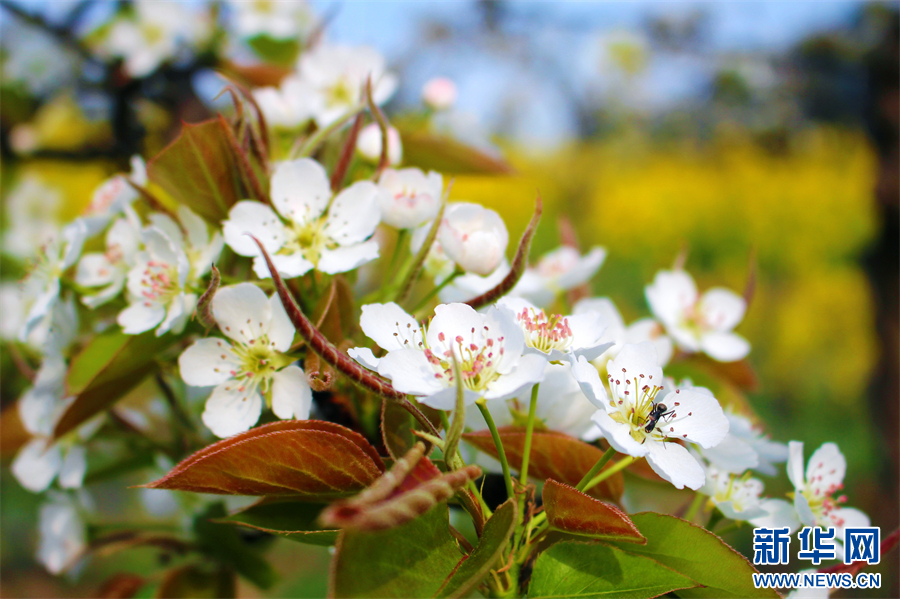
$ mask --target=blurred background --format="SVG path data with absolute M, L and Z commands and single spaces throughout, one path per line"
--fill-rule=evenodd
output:
M 844 493 L 886 533 L 898 525 L 898 230 L 898 4 L 849 2 L 742 2 L 517 3 L 483 2 L 312 2 L 330 42 L 377 48 L 401 82 L 386 111 L 398 122 L 421 111 L 421 86 L 436 75 L 451 78 L 460 90 L 455 106 L 437 117 L 439 126 L 466 143 L 508 159 L 514 170 L 506 176 L 457 173 L 452 199 L 477 201 L 502 213 L 515 240 L 529 219 L 537 189 L 545 200 L 545 215 L 532 252 L 535 257 L 559 244 L 556 219 L 567 214 L 582 245 L 605 245 L 610 255 L 591 285 L 595 294 L 614 298 L 627 323 L 648 313 L 642 290 L 660 268 L 669 268 L 682 250 L 701 289 L 718 284 L 742 291 L 752 264 L 756 265 L 755 295 L 739 332 L 750 340 L 758 385 L 746 397 L 775 440 L 804 440 L 807 456 L 825 441 L 836 441 L 849 462 Z M 111 174 L 126 169 L 133 153 L 151 157 L 177 134 L 181 121 L 198 121 L 228 106 L 216 70 L 230 70 L 253 53 L 236 39 L 217 44 L 217 53 L 201 48 L 144 78 L 126 78 L 88 43 L 119 2 L 10 2 L 0 3 L 0 146 L 2 150 L 3 280 L 20 278 L 30 251 L 23 230 L 69 220 L 86 208 L 95 187 Z M 2 470 L 1 596 L 90 596 L 112 572 L 150 567 L 156 554 L 138 548 L 126 556 L 93 560 L 79 576 L 55 580 L 34 562 L 35 501 Z M 282 580 L 268 596 L 324 596 L 328 551 L 282 542 L 273 555 Z M 132 491 L 105 488 L 98 500 L 112 518 L 140 509 Z M 11 405 L 24 387 L 6 350 L 2 360 L 2 406 Z M 898 596 L 896 553 L 876 570 L 884 574 L 883 588 L 870 596 Z M 217 17 L 218 5 L 189 2 L 199 18 Z M 766 480 L 767 492 L 776 496 L 789 489 L 785 476 Z M 749 533 L 729 540 L 749 552 Z M 261 593 L 248 585 L 239 588 L 242 597 Z M 4 460 L 15 440 L 4 436 Z

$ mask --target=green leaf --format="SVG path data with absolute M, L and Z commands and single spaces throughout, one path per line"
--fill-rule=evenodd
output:
M 230 523 L 274 534 L 295 542 L 314 545 L 327 546 L 334 546 L 339 530 L 322 530 L 316 522 L 325 504 L 295 501 L 288 498 L 266 498 L 238 512 L 220 520 L 217 522 Z
M 648 599 L 663 595 L 669 592 L 693 587 L 697 584 L 687 577 L 650 558 L 627 553 L 617 548 L 598 543 L 563 542 L 554 545 L 539 556 L 535 564 L 528 593 L 529 599 L 550 598 L 564 598 L 615 597 L 619 599 Z
M 194 518 L 193 527 L 199 549 L 224 564 L 231 566 L 240 574 L 261 588 L 267 589 L 276 581 L 277 575 L 268 562 L 261 554 L 258 547 L 249 545 L 241 536 L 236 528 L 215 522 L 227 516 L 224 506 L 219 502 L 208 507 L 205 511 Z
M 604 452 L 598 448 L 573 437 L 554 431 L 534 431 L 532 439 L 531 460 L 529 471 L 530 476 L 539 479 L 553 479 L 574 487 L 602 456 Z M 525 429 L 517 427 L 500 427 L 498 431 L 511 468 L 520 469 L 524 451 Z M 596 498 L 618 502 L 624 490 L 624 483 L 621 473 L 617 473 L 589 490 L 587 494 Z M 462 439 L 497 459 L 497 451 L 489 430 L 484 430 L 465 434 Z M 612 467 L 610 462 L 604 469 Z
M 214 223 L 218 223 L 226 218 L 230 208 L 235 202 L 251 196 L 241 183 L 241 170 L 229 144 L 227 133 L 216 118 L 195 124 L 184 123 L 180 135 L 147 164 L 147 168 L 150 191 L 155 191 L 153 185 L 157 187 L 176 203 L 185 205 L 201 216 Z
M 647 543 L 645 539 L 625 513 L 614 506 L 592 498 L 572 487 L 553 480 L 547 480 L 542 491 L 543 501 L 548 523 L 553 529 L 568 533 L 596 538 L 627 541 L 637 543 Z
M 280 496 L 291 495 L 312 500 L 323 500 L 350 495 L 365 488 L 380 476 L 384 467 L 376 452 L 361 435 L 334 423 L 313 420 L 301 421 L 286 420 L 263 425 L 208 446 L 179 463 L 168 475 L 143 487 L 206 493 L 261 496 Z
M 66 379 L 67 394 L 76 396 L 75 401 L 69 405 L 56 424 L 54 436 L 58 438 L 109 406 L 129 392 L 154 370 L 157 356 L 168 347 L 177 342 L 177 337 L 170 335 L 156 336 L 152 331 L 137 335 L 127 335 L 118 329 L 97 335 L 73 358 Z
M 471 554 L 463 557 L 459 565 L 447 580 L 437 596 L 451 598 L 468 596 L 471 591 L 487 576 L 492 567 L 496 566 L 514 530 L 517 518 L 517 506 L 514 498 L 508 500 L 497 509 L 485 525 L 479 544 Z
M 501 157 L 492 155 L 467 145 L 451 137 L 420 131 L 401 131 L 404 161 L 405 165 L 434 170 L 449 174 L 510 174 L 514 169 Z
M 756 589 L 753 584 L 752 575 L 756 570 L 745 557 L 726 544 L 717 536 L 707 530 L 676 517 L 650 512 L 632 514 L 632 520 L 647 540 L 647 545 L 615 544 L 623 550 L 635 554 L 649 556 L 691 578 L 704 587 L 679 592 L 679 597 L 694 597 L 723 598 L 736 597 L 777 599 L 779 595 L 773 589 Z
M 232 597 L 236 597 L 236 583 L 234 571 L 228 568 L 220 568 L 216 570 L 211 570 L 196 564 L 190 564 L 167 571 L 154 596 L 160 599 L 202 599 L 207 598 L 211 599 Z
M 301 47 L 298 41 L 294 39 L 289 39 L 285 40 L 272 38 L 266 35 L 258 35 L 247 40 L 248 45 L 262 58 L 266 61 L 280 65 L 293 65 L 299 52 Z
M 461 553 L 449 529 L 447 503 L 441 503 L 419 517 L 395 528 L 373 532 L 346 530 L 339 535 L 336 554 L 332 566 L 329 584 L 330 588 L 329 596 L 337 598 L 351 597 L 402 598 L 432 597 L 439 591 L 445 580 L 460 561 Z
M 395 460 L 400 458 L 405 454 L 420 440 L 412 431 L 430 432 L 397 402 L 386 400 L 382 402 L 382 414 L 381 427 L 382 437 L 389 454 Z M 417 403 L 417 406 L 438 431 L 442 425 L 439 412 L 428 407 Z

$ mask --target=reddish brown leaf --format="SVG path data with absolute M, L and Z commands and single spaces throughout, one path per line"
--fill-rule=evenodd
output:
M 547 521 L 551 528 L 572 534 L 646 544 L 646 540 L 640 533 L 625 513 L 616 507 L 593 498 L 568 485 L 552 480 L 547 480 L 543 488 L 543 505 L 547 515 Z
M 25 428 L 20 418 L 17 403 L 13 403 L 2 410 L 0 414 L 0 458 L 12 457 L 31 437 Z
M 134 597 L 144 583 L 144 579 L 134 574 L 126 573 L 120 573 L 112 576 L 105 581 L 95 593 L 94 596 L 103 599 L 128 599 Z
M 345 496 L 365 488 L 379 477 L 384 467 L 374 448 L 360 435 L 337 424 L 319 421 L 281 421 L 262 426 L 224 440 L 202 449 L 177 465 L 168 475 L 144 487 L 208 493 L 259 496 L 294 495 L 316 499 Z
M 529 475 L 539 479 L 553 479 L 575 486 L 602 456 L 604 452 L 598 448 L 573 437 L 554 431 L 534 431 L 532 441 L 532 448 Z M 524 451 L 525 432 L 523 428 L 511 427 L 500 427 L 499 432 L 510 467 L 514 469 L 520 468 Z M 588 494 L 593 497 L 618 502 L 624 490 L 624 484 L 621 473 L 617 473 L 589 490 Z M 489 430 L 464 434 L 463 439 L 496 459 L 498 455 Z M 604 469 L 611 467 L 611 462 Z

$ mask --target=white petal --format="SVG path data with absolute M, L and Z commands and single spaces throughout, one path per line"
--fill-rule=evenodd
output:
M 395 302 L 385 304 L 370 304 L 362 306 L 362 313 L 360 319 L 360 325 L 364 333 L 382 348 L 389 351 L 406 348 L 420 349 L 423 339 L 421 325 Z
M 669 436 L 676 439 L 681 439 L 698 444 L 705 448 L 714 447 L 723 440 L 729 429 L 729 423 L 718 401 L 713 396 L 687 389 L 676 392 L 672 392 L 666 395 L 662 400 L 672 414 L 664 419 L 665 423 L 660 422 L 659 427 Z
M 272 409 L 276 416 L 282 419 L 292 419 L 304 420 L 309 417 L 312 401 L 312 391 L 309 385 L 306 375 L 302 369 L 295 365 L 291 365 L 274 374 L 272 378 Z
M 295 278 L 301 276 L 315 267 L 312 263 L 303 257 L 302 253 L 298 252 L 289 254 L 278 254 L 270 256 L 277 272 L 284 278 Z M 263 256 L 256 256 L 253 261 L 253 268 L 256 275 L 263 279 L 272 277 L 268 265 Z
M 278 294 L 276 293 L 269 298 L 269 302 L 271 306 L 271 319 L 267 330 L 267 334 L 273 348 L 279 351 L 285 352 L 290 349 L 295 335 L 295 329 L 290 319 L 287 314 Z
M 218 385 L 232 378 L 232 371 L 239 369 L 241 362 L 240 358 L 233 352 L 230 344 L 222 339 L 210 337 L 198 340 L 186 349 L 179 357 L 178 361 L 180 373 L 185 383 L 194 386 L 207 386 Z
M 77 284 L 86 287 L 93 287 L 107 285 L 112 281 L 118 269 L 110 263 L 105 254 L 99 253 L 87 253 L 82 256 L 77 266 L 75 278 Z
M 377 371 L 381 359 L 375 356 L 371 349 L 363 347 L 356 347 L 347 350 L 348 355 L 357 362 L 370 370 Z
M 784 500 L 776 499 L 765 499 L 760 502 L 760 507 L 768 513 L 766 515 L 754 518 L 748 521 L 755 527 L 781 528 L 786 526 L 790 528 L 791 534 L 800 527 L 800 523 L 793 505 Z
M 222 288 L 217 291 L 212 301 L 213 315 L 221 331 L 230 338 L 246 345 L 260 337 L 268 330 L 272 318 L 271 305 L 267 296 L 260 288 L 251 283 L 241 283 L 236 285 Z
M 329 209 L 325 227 L 325 233 L 341 246 L 347 246 L 359 243 L 370 237 L 374 232 L 380 220 L 380 209 L 378 203 L 378 188 L 371 182 L 365 180 L 355 183 L 339 193 L 334 199 Z
M 237 202 L 229 211 L 229 217 L 223 224 L 223 232 L 225 243 L 241 256 L 256 256 L 260 254 L 258 246 L 247 233 L 257 238 L 267 251 L 271 254 L 281 248 L 285 241 L 286 233 L 284 226 L 273 210 L 268 206 L 259 202 L 251 201 Z
M 156 332 L 156 337 L 171 331 L 176 334 L 180 334 L 186 325 L 189 318 L 193 312 L 196 306 L 197 298 L 196 294 L 186 294 L 181 292 L 171 300 L 167 309 L 166 316 Z
M 658 365 L 658 359 L 655 347 L 648 341 L 637 344 L 625 344 L 616 357 L 608 362 L 607 369 L 614 381 L 620 381 L 614 385 L 610 383 L 611 390 L 615 393 L 619 393 L 618 399 L 630 399 L 623 393 L 627 390 L 634 392 L 632 386 L 657 385 L 661 386 L 663 382 L 662 370 Z M 643 384 L 638 382 L 643 380 Z
M 747 469 L 756 468 L 758 464 L 758 456 L 751 446 L 733 435 L 727 434 L 716 446 L 701 450 L 702 456 L 718 469 L 737 474 L 743 473 Z
M 834 523 L 842 521 L 840 528 L 842 529 L 860 527 L 868 527 L 872 524 L 870 518 L 863 512 L 855 508 L 837 508 L 832 513 Z
M 420 403 L 429 407 L 439 410 L 449 411 L 454 409 L 456 404 L 456 387 L 446 387 L 437 392 L 427 396 L 417 398 Z M 466 389 L 464 392 L 464 401 L 465 405 L 471 405 L 479 398 L 478 394 Z
M 561 289 L 566 290 L 582 284 L 591 279 L 600 267 L 605 259 L 606 255 L 606 250 L 601 247 L 597 246 L 592 248 L 589 252 L 578 260 L 574 266 L 567 271 L 560 274 L 556 281 L 556 285 Z
M 404 393 L 423 396 L 432 395 L 448 386 L 436 378 L 435 371 L 427 360 L 423 352 L 411 349 L 402 349 L 390 352 L 380 360 L 378 367 L 378 373 L 390 380 L 394 388 Z
M 746 302 L 742 297 L 730 290 L 722 288 L 711 288 L 701 297 L 698 309 L 707 325 L 718 331 L 724 332 L 732 330 L 743 318 L 746 308 Z
M 60 282 L 58 278 L 53 278 L 48 283 L 46 289 L 39 294 L 33 304 L 26 317 L 25 322 L 19 334 L 19 340 L 24 342 L 32 332 L 43 320 L 50 312 L 58 300 L 60 288 Z
M 151 213 L 148 217 L 153 227 L 162 231 L 172 244 L 179 247 L 184 247 L 184 238 L 181 227 L 177 224 L 173 218 L 166 214 L 160 213 Z
M 22 486 L 34 493 L 38 493 L 47 489 L 62 467 L 62 459 L 61 450 L 57 444 L 48 447 L 45 439 L 35 438 L 28 442 L 17 454 L 11 466 L 11 471 Z
M 794 495 L 794 507 L 801 523 L 807 526 L 816 526 L 816 519 L 809 505 L 809 502 L 801 492 L 796 492 Z
M 178 217 L 187 234 L 187 240 L 191 246 L 198 249 L 209 245 L 209 231 L 205 220 L 182 203 L 178 208 Z
M 254 389 L 245 391 L 239 390 L 242 388 L 238 382 L 233 381 L 221 384 L 215 388 L 206 403 L 202 418 L 205 425 L 218 437 L 225 438 L 249 430 L 258 420 L 261 412 L 262 400 L 258 391 Z
M 428 346 L 432 348 L 455 346 L 457 337 L 461 337 L 465 342 L 470 342 L 480 345 L 483 338 L 484 317 L 468 305 L 459 303 L 438 305 L 435 309 L 435 315 L 430 324 L 427 331 Z
M 328 177 L 323 167 L 312 159 L 304 158 L 296 160 L 281 162 L 276 166 L 271 178 L 271 197 L 273 206 L 284 217 L 296 223 L 305 223 L 320 216 L 327 206 L 332 194 Z
M 54 502 L 41 505 L 39 517 L 40 538 L 37 553 L 37 558 L 47 569 L 52 574 L 59 574 L 74 565 L 77 559 L 83 555 L 87 548 L 85 525 L 81 522 L 77 509 L 70 502 Z
M 763 517 L 768 513 L 759 505 L 749 506 L 745 506 L 743 510 L 739 510 L 735 507 L 734 502 L 730 500 L 716 503 L 716 506 L 726 518 L 738 521 L 749 521 L 754 518 Z
M 795 441 L 790 441 L 788 446 L 789 448 L 789 455 L 786 469 L 788 477 L 795 489 L 800 490 L 805 488 L 804 469 L 803 442 Z
M 543 380 L 547 360 L 541 356 L 531 354 L 520 357 L 515 369 L 512 373 L 504 375 L 488 385 L 487 391 L 484 395 L 485 399 L 492 400 L 508 399 L 516 396 L 525 388 L 529 388 Z
M 173 265 L 178 263 L 179 259 L 179 253 L 176 248 L 171 239 L 163 230 L 154 226 L 145 228 L 143 232 L 143 240 L 149 254 L 156 260 L 165 262 Z
M 586 398 L 599 409 L 606 411 L 610 410 L 608 395 L 596 368 L 582 356 L 572 362 L 572 375 L 578 383 Z
M 705 474 L 703 469 L 687 449 L 676 443 L 663 443 L 653 442 L 645 444 L 650 446 L 647 455 L 648 463 L 656 473 L 679 489 L 686 487 L 696 490 L 703 486 L 705 482 Z
M 641 457 L 647 455 L 649 448 L 654 443 L 639 443 L 630 435 L 630 426 L 616 422 L 609 416 L 605 410 L 597 410 L 591 418 L 591 419 L 598 427 L 609 444 L 619 452 L 628 455 L 636 457 Z
M 86 448 L 82 445 L 75 445 L 70 447 L 64 458 L 59 474 L 58 483 L 63 488 L 81 488 L 87 468 L 86 453 Z
M 573 333 L 571 349 L 577 354 L 585 356 L 589 361 L 598 357 L 613 345 L 613 341 L 603 341 L 603 336 L 606 329 L 606 323 L 602 315 L 596 312 L 589 312 L 578 315 L 567 316 L 568 323 Z
M 659 271 L 656 276 L 653 283 L 645 288 L 646 298 L 654 315 L 669 327 L 675 325 L 681 321 L 687 310 L 693 307 L 697 299 L 697 291 L 693 279 L 685 271 Z
M 123 332 L 127 334 L 138 334 L 149 330 L 157 326 L 166 317 L 166 312 L 165 307 L 156 303 L 152 303 L 148 306 L 146 302 L 139 302 L 131 305 L 120 313 L 117 318 L 118 324 L 123 327 Z
M 825 443 L 811 455 L 806 471 L 806 480 L 809 490 L 814 493 L 818 492 L 822 496 L 832 494 L 843 481 L 846 471 L 846 461 L 835 443 Z
M 379 257 L 379 247 L 377 241 L 373 239 L 362 243 L 346 246 L 341 246 L 334 249 L 324 249 L 320 258 L 317 269 L 322 272 L 329 274 L 333 274 L 350 271 Z
M 750 351 L 750 344 L 743 338 L 733 333 L 727 333 L 716 332 L 703 335 L 700 339 L 700 348 L 708 355 L 714 359 L 721 362 L 731 362 L 739 360 L 747 356 Z

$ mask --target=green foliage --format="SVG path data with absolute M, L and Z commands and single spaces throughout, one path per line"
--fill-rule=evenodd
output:
M 324 530 L 316 523 L 324 504 L 295 501 L 289 498 L 265 498 L 249 507 L 219 521 L 226 522 L 274 534 L 296 542 L 315 545 L 333 546 L 338 536 L 338 530 Z
M 647 599 L 696 586 L 694 581 L 651 558 L 630 554 L 613 547 L 601 544 L 587 544 L 569 541 L 555 545 L 541 555 L 536 562 L 528 594 L 529 599 L 578 597 L 583 598 L 607 596 L 626 599 Z
M 193 527 L 200 550 L 218 561 L 231 567 L 243 576 L 261 588 L 268 588 L 277 580 L 277 575 L 268 562 L 261 554 L 259 542 L 252 546 L 242 537 L 237 528 L 214 521 L 228 516 L 222 503 L 211 504 L 204 512 L 194 518 Z

